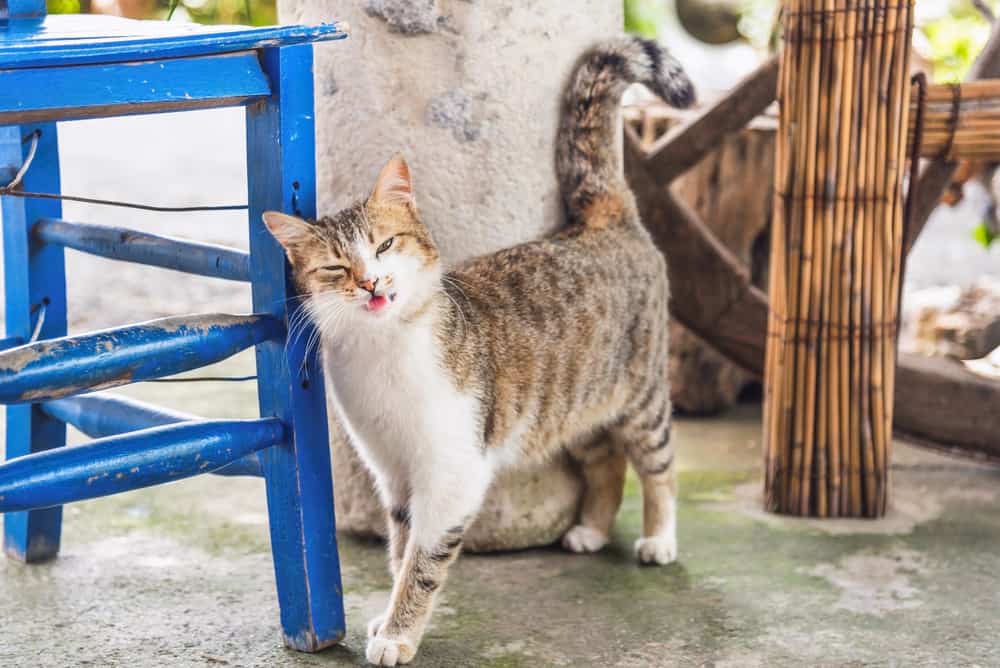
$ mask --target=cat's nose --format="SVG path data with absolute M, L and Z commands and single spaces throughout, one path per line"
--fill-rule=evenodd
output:
M 379 280 L 377 277 L 373 279 L 365 279 L 359 282 L 359 286 L 363 289 L 373 294 L 376 288 L 377 284 Z

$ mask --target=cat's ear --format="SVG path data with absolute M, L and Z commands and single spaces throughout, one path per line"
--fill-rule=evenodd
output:
M 305 220 L 276 211 L 268 211 L 262 214 L 263 220 L 267 228 L 275 238 L 285 249 L 291 262 L 295 265 L 296 259 L 305 248 L 316 240 L 310 224 Z
M 405 160 L 401 154 L 395 154 L 382 169 L 379 175 L 370 199 L 373 203 L 416 207 L 410 170 Z

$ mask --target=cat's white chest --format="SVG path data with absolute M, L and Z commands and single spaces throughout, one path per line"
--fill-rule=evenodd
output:
M 477 405 L 473 397 L 465 395 L 457 390 L 441 363 L 431 327 L 427 326 L 379 332 L 377 336 L 359 336 L 326 343 L 324 350 L 326 370 L 332 380 L 336 402 L 348 430 L 369 466 L 385 476 L 412 478 L 422 462 L 437 459 L 447 447 L 458 448 L 475 438 Z

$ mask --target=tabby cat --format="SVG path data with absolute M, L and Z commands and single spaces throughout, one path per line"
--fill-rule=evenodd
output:
M 657 44 L 632 37 L 599 44 L 581 56 L 564 93 L 555 162 L 569 225 L 553 236 L 474 259 L 452 271 L 443 270 L 436 245 L 419 215 L 409 168 L 400 155 L 387 162 L 369 198 L 328 218 L 310 222 L 272 211 L 263 215 L 267 226 L 286 251 L 306 309 L 320 332 L 324 361 L 334 385 L 333 402 L 353 445 L 373 475 L 388 514 L 390 568 L 395 579 L 388 610 L 368 625 L 367 660 L 376 665 L 406 664 L 414 657 L 448 571 L 497 471 L 569 452 L 580 463 L 587 486 L 579 521 L 563 538 L 563 546 L 575 552 L 594 552 L 604 547 L 622 498 L 626 461 L 639 473 L 643 497 L 643 534 L 635 546 L 640 563 L 667 564 L 676 558 L 674 453 L 669 444 L 671 411 L 667 382 L 667 278 L 664 260 L 641 223 L 615 147 L 621 94 L 631 82 L 642 82 L 674 106 L 687 107 L 694 99 L 693 87 L 677 62 Z

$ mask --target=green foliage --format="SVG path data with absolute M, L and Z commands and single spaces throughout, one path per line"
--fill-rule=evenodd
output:
M 933 65 L 935 82 L 947 82 L 961 80 L 988 39 L 990 32 L 990 26 L 985 17 L 975 8 L 970 0 L 953 0 L 948 7 L 948 11 L 935 18 L 923 22 L 920 28 L 927 40 L 930 48 L 930 59 Z M 992 0 L 984 3 L 993 6 Z
M 46 9 L 49 14 L 68 14 L 79 13 L 81 10 L 81 4 L 80 0 L 46 0 Z
M 130 5 L 130 18 L 151 19 L 164 19 L 175 18 L 176 12 L 181 11 L 189 16 L 195 22 L 209 24 L 232 24 L 271 25 L 277 23 L 276 0 L 148 0 Z M 89 13 L 91 3 L 87 0 L 46 0 L 47 10 L 50 14 Z
M 276 6 L 275 0 L 157 0 L 153 17 L 169 19 L 178 8 L 182 8 L 195 22 L 209 24 L 235 24 L 268 25 L 277 23 Z
M 648 38 L 656 38 L 659 33 L 659 29 L 664 19 L 664 9 L 663 0 L 624 0 L 625 30 Z
M 983 246 L 985 248 L 989 248 L 992 243 L 999 238 L 988 223 L 982 222 L 972 232 L 973 239 Z

